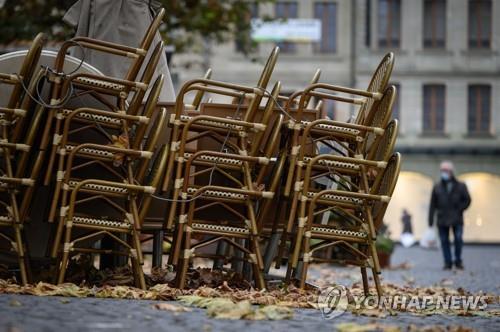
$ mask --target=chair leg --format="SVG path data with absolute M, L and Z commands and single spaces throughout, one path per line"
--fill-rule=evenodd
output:
M 57 282 L 58 284 L 62 284 L 64 282 L 65 276 L 66 271 L 69 259 L 69 254 L 71 243 L 70 245 L 72 226 L 70 225 L 66 225 L 65 239 L 63 252 L 62 259 L 59 270 Z
M 185 222 L 181 223 L 176 224 L 176 234 L 174 235 L 172 247 L 173 251 L 172 252 L 172 258 L 170 263 L 175 266 L 178 264 L 179 256 L 181 253 L 182 244 L 184 236 L 184 232 Z
M 361 267 L 361 272 L 363 285 L 364 295 L 367 296 L 369 295 L 369 287 L 367 273 L 366 267 Z
M 305 238 L 304 242 L 303 257 L 303 262 L 302 266 L 300 270 L 300 288 L 303 289 L 305 288 L 305 284 L 306 282 L 309 263 L 311 259 L 310 246 L 310 240 L 309 238 Z
M 291 259 L 291 263 L 293 268 L 296 268 L 298 263 L 301 250 L 301 249 L 303 245 L 303 240 L 304 227 L 299 225 L 295 242 Z M 304 242 L 308 242 L 306 241 L 304 241 Z
M 374 241 L 370 241 L 370 246 L 369 244 L 371 255 L 371 257 L 373 262 L 372 269 L 373 277 L 375 284 L 378 296 L 380 297 L 383 295 L 383 291 L 380 282 L 379 275 L 381 270 L 379 264 L 378 257 Z
M 63 236 L 64 226 L 64 217 L 60 217 L 57 224 L 56 233 L 54 237 L 54 239 L 51 254 L 51 258 L 56 259 L 58 255 L 62 237 Z
M 57 280 L 57 284 L 61 284 L 64 282 L 66 270 L 69 258 L 69 252 L 65 250 L 63 253 L 62 260 L 60 266 Z
M 293 224 L 294 223 L 290 224 L 290 217 L 289 217 L 281 235 L 280 243 L 275 263 L 275 268 L 279 269 L 281 267 L 281 263 L 283 258 L 287 240 L 291 231 Z M 283 211 L 287 211 L 288 207 L 288 203 L 285 199 L 281 207 Z M 290 261 L 290 256 L 289 259 Z
M 274 259 L 278 249 L 278 247 L 280 240 L 280 234 L 278 233 L 273 233 L 270 238 L 267 246 L 264 258 L 264 271 L 265 273 L 269 273 L 273 260 Z
M 293 267 L 292 260 L 292 256 L 290 253 L 292 253 L 294 251 L 295 247 L 294 248 L 295 243 L 294 241 L 290 241 L 289 252 L 288 258 L 287 261 L 287 271 L 285 277 L 285 283 L 289 284 L 294 274 L 296 274 L 296 268 Z
M 146 289 L 146 285 L 143 271 L 141 267 L 141 265 L 137 256 L 137 252 L 133 253 L 131 252 L 130 256 L 131 260 L 132 267 L 135 275 L 135 281 L 136 287 L 140 288 L 144 290 Z
M 190 260 L 192 256 L 191 245 L 191 228 L 187 226 L 184 239 L 182 238 L 182 234 L 175 239 L 179 242 L 179 252 L 181 249 L 180 244 L 184 241 L 182 253 L 182 256 L 179 263 L 177 267 L 176 282 L 177 287 L 181 289 L 185 288 L 187 271 L 188 269 Z M 182 230 L 184 226 L 191 225 L 191 220 L 193 215 L 194 209 L 194 205 L 191 204 L 189 214 L 190 217 L 186 224 L 180 224 L 178 228 Z
M 143 269 L 142 270 L 143 260 L 141 245 L 138 233 L 135 229 L 132 229 L 132 233 L 127 235 L 128 242 L 131 248 L 130 247 L 129 255 L 133 271 L 134 271 L 134 280 L 137 287 L 145 290 L 146 286 Z
M 22 284 L 25 285 L 28 283 L 28 275 L 26 266 L 25 261 L 25 256 L 24 247 L 21 234 L 20 225 L 15 225 L 14 228 L 15 237 L 16 249 L 17 252 L 20 271 Z
M 164 231 L 162 230 L 157 230 L 159 231 L 154 231 L 153 236 L 153 249 L 152 266 L 155 267 L 161 268 L 162 264 L 163 249 L 163 245 Z
M 186 278 L 188 267 L 189 267 L 190 257 L 188 257 L 190 252 L 188 250 L 190 249 L 185 249 L 183 252 L 183 256 L 180 260 L 180 261 L 178 265 L 176 279 L 176 287 L 180 289 L 181 289 L 185 288 L 186 284 Z
M 173 230 L 171 230 L 172 235 L 171 242 L 170 250 L 168 255 L 167 262 L 168 265 L 174 265 L 173 262 L 174 253 L 175 249 L 177 236 L 178 230 L 178 225 L 174 225 Z
M 253 259 L 251 258 L 252 265 L 254 276 L 256 288 L 261 289 L 265 289 L 266 287 L 266 285 L 263 276 L 262 271 L 258 264 L 257 259 Z
M 383 290 L 380 282 L 379 275 L 374 269 L 372 269 L 373 277 L 376 288 L 377 294 L 380 299 L 383 295 Z

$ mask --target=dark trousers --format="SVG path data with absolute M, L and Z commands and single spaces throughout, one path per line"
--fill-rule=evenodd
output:
M 455 263 L 460 265 L 462 262 L 461 256 L 462 252 L 463 242 L 463 226 L 461 223 L 460 225 L 448 226 L 438 226 L 440 240 L 445 263 L 447 265 L 451 265 L 453 261 L 452 260 L 450 244 L 450 240 L 449 233 L 452 228 L 454 236 L 454 241 Z

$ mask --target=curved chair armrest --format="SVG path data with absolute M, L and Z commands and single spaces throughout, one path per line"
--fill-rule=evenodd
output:
M 65 41 L 62 45 L 58 52 L 55 62 L 54 67 L 57 72 L 61 72 L 64 64 L 64 60 L 69 49 L 73 47 L 80 47 L 124 57 L 137 58 L 141 56 L 145 56 L 145 50 L 126 46 L 109 42 L 96 40 L 91 38 L 85 37 L 75 37 L 75 38 Z
M 201 78 L 199 79 L 194 79 L 187 82 L 182 86 L 178 94 L 176 100 L 175 112 L 177 120 L 181 115 L 182 111 L 184 107 L 184 99 L 186 94 L 191 91 L 197 91 L 201 90 L 205 91 L 209 91 L 213 93 L 217 93 L 232 96 L 239 96 L 242 94 L 235 94 L 234 90 L 235 91 L 239 91 L 245 93 L 249 93 L 262 94 L 265 92 L 261 89 L 256 87 L 250 87 L 237 84 L 230 83 L 208 79 Z M 216 87 L 228 90 L 227 91 L 218 89 L 214 89 L 210 87 Z M 229 90 L 233 90 L 232 92 Z

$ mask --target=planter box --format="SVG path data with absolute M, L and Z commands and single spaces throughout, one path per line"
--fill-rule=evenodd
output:
M 379 263 L 381 268 L 388 268 L 390 265 L 390 258 L 392 253 L 378 252 L 377 255 L 378 255 Z

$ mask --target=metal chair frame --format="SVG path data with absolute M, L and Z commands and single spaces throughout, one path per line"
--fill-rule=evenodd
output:
M 297 233 L 296 245 L 300 247 L 298 251 L 300 255 L 294 255 L 293 262 L 289 269 L 296 269 L 301 255 L 303 264 L 300 274 L 300 287 L 304 288 L 306 280 L 308 264 L 313 260 L 312 254 L 318 250 L 337 245 L 341 245 L 357 258 L 346 263 L 360 266 L 362 275 L 365 294 L 369 292 L 366 268 L 371 268 L 378 296 L 383 296 L 383 291 L 379 280 L 380 268 L 375 245 L 376 233 L 376 224 L 381 225 L 385 212 L 394 190 L 400 170 L 400 153 L 395 153 L 389 160 L 386 167 L 377 177 L 375 183 L 367 193 L 338 190 L 324 190 L 317 193 L 311 199 L 307 199 L 310 203 L 308 208 L 304 210 L 300 221 L 305 227 L 305 231 Z M 341 211 L 337 215 L 342 217 L 343 225 L 333 228 L 314 223 L 315 218 L 319 215 L 332 210 Z M 311 247 L 310 239 L 319 239 L 324 241 Z M 345 161 L 351 158 L 328 156 L 334 160 Z M 364 177 L 363 188 L 368 188 L 368 183 Z M 365 167 L 366 162 L 358 162 L 361 168 Z M 312 167 L 308 166 L 306 173 L 311 174 Z M 318 205 L 328 206 L 323 209 L 317 210 Z M 357 244 L 366 249 L 361 250 L 352 244 Z M 355 222 L 356 226 L 349 226 L 346 224 Z M 318 160 L 327 157 L 325 156 L 318 156 Z
M 123 105 L 117 108 L 112 106 L 108 108 L 111 111 L 125 112 L 131 115 L 135 115 L 139 114 L 145 94 L 150 85 L 152 79 L 157 65 L 162 55 L 163 49 L 163 43 L 159 42 L 156 46 L 146 66 L 142 76 L 140 82 L 126 82 L 122 84 L 133 86 L 136 91 L 127 107 Z M 52 125 L 51 121 L 55 122 L 54 127 L 54 133 L 47 169 L 45 176 L 44 184 L 48 185 L 51 177 L 55 162 L 57 152 L 60 146 L 60 140 L 63 122 L 65 118 L 73 110 L 66 108 L 54 109 L 50 114 L 55 113 L 55 120 L 49 116 L 41 144 L 41 150 L 45 149 L 48 142 L 48 138 Z M 69 76 L 70 77 L 63 82 L 63 91 L 69 91 L 69 84 L 73 84 L 74 80 L 80 77 L 89 77 L 90 74 L 77 73 Z M 103 90 L 98 88 L 93 88 L 83 92 L 83 94 L 92 94 L 107 93 Z M 100 122 L 99 119 L 94 119 L 94 122 Z M 101 125 L 106 126 L 106 122 L 101 123 Z M 106 78 L 114 81 L 118 82 L 117 80 Z

